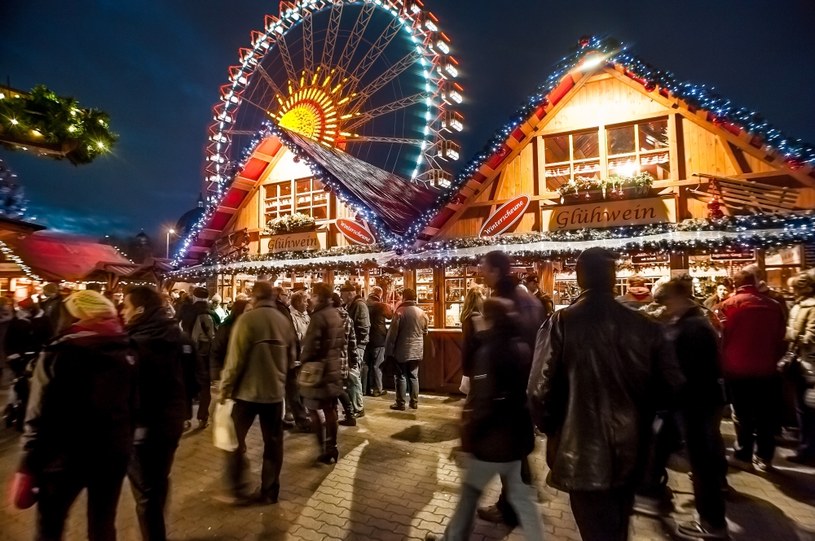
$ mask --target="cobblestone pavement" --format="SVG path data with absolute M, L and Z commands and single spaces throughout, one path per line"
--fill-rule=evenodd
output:
M 334 466 L 315 465 L 316 445 L 312 434 L 287 434 L 280 504 L 260 507 L 232 508 L 218 501 L 223 457 L 211 444 L 211 430 L 193 431 L 184 436 L 176 457 L 168 525 L 172 540 L 274 540 L 368 539 L 379 540 L 423 539 L 427 532 L 441 533 L 457 501 L 460 472 L 455 451 L 460 400 L 423 395 L 418 411 L 395 412 L 388 409 L 389 401 L 383 398 L 366 398 L 366 415 L 355 428 L 340 428 L 340 462 Z M 815 540 L 815 469 L 794 468 L 779 458 L 777 472 L 764 477 L 744 472 L 731 472 L 729 480 L 734 492 L 727 504 L 734 540 Z M 539 490 L 540 510 L 549 540 L 580 540 L 565 494 L 546 487 L 541 441 L 532 459 Z M 11 508 L 4 498 L 0 506 L 0 540 L 16 541 L 32 539 L 34 510 L 20 511 Z M 631 538 L 638 541 L 671 539 L 672 522 L 634 516 Z M 0 479 L 5 483 L 17 465 L 18 437 L 8 429 L 0 429 Z M 689 481 L 682 464 L 677 462 L 670 481 L 676 493 L 677 518 L 687 518 L 692 510 Z M 139 541 L 132 497 L 126 483 L 121 499 L 118 520 L 120 539 Z M 473 540 L 522 539 L 521 532 L 478 521 Z M 73 509 L 66 538 L 70 541 L 85 538 L 84 498 Z M 248 443 L 253 475 L 259 483 L 260 434 L 257 425 L 251 431 Z M 499 490 L 494 482 L 481 502 L 494 502 Z M 724 429 L 732 434 L 732 426 L 725 424 Z

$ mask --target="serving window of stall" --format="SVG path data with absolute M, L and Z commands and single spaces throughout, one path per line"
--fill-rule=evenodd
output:
M 478 273 L 478 268 L 474 266 L 461 266 L 459 267 L 449 267 L 444 270 L 444 309 L 445 319 L 444 326 L 447 328 L 461 328 L 460 318 L 465 298 L 469 290 L 476 282 L 476 277 Z
M 582 180 L 597 180 L 615 175 L 629 177 L 641 172 L 649 172 L 656 180 L 667 179 L 670 174 L 670 149 L 668 133 L 668 121 L 665 117 L 617 125 L 543 137 L 544 158 L 544 172 L 548 189 L 555 190 L 565 184 Z
M 415 280 L 417 300 L 417 304 L 428 316 L 431 328 L 436 326 L 435 309 L 436 294 L 435 296 L 436 284 L 434 274 L 434 269 L 430 268 L 424 269 L 416 269 L 415 274 Z
M 295 212 L 312 216 L 318 222 L 328 220 L 330 216 L 330 200 L 329 195 L 324 189 L 323 184 L 312 178 L 304 178 L 295 180 L 279 182 L 264 186 L 264 203 L 266 223 L 276 218 L 295 213 Z

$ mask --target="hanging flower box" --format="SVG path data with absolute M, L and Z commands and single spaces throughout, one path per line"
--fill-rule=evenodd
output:
M 263 232 L 267 235 L 276 235 L 298 233 L 313 231 L 317 228 L 315 219 L 311 216 L 300 213 L 295 213 L 274 219 L 267 223 L 267 229 Z
M 573 202 L 636 198 L 648 196 L 654 179 L 649 173 L 645 172 L 629 177 L 612 176 L 607 179 L 580 179 L 563 185 L 558 190 L 561 196 L 561 203 Z

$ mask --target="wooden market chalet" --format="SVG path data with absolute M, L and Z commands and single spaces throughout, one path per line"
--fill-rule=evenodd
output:
M 227 299 L 246 291 L 259 276 L 290 288 L 305 287 L 318 281 L 359 283 L 367 290 L 379 283 L 393 301 L 400 288 L 413 287 L 431 318 L 435 357 L 422 366 L 422 388 L 443 391 L 457 388 L 460 377 L 460 310 L 468 287 L 478 280 L 476 262 L 485 253 L 498 248 L 513 256 L 518 274 L 537 273 L 543 288 L 562 306 L 569 303 L 577 291 L 573 265 L 576 254 L 589 246 L 604 246 L 620 253 L 619 288 L 624 293 L 627 277 L 636 272 L 651 283 L 676 273 L 691 273 L 700 289 L 752 261 L 765 268 L 770 285 L 783 288 L 787 278 L 813 262 L 807 246 L 813 239 L 815 196 L 815 148 L 784 136 L 761 118 L 702 87 L 678 82 L 671 74 L 652 67 L 608 39 L 585 38 L 486 146 L 445 189 L 413 183 L 297 134 L 270 125 L 233 181 L 218 194 L 183 242 L 174 279 L 180 282 L 205 282 Z

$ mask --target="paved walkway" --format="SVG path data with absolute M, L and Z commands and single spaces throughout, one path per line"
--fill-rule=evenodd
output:
M 169 507 L 169 536 L 175 541 L 219 540 L 389 540 L 423 539 L 427 532 L 441 533 L 457 501 L 460 472 L 455 453 L 460 400 L 423 396 L 418 411 L 390 412 L 385 398 L 366 398 L 366 415 L 355 428 L 340 428 L 340 462 L 334 466 L 315 465 L 316 445 L 310 434 L 288 434 L 286 440 L 280 504 L 265 507 L 231 508 L 215 499 L 221 486 L 222 456 L 211 444 L 211 431 L 193 431 L 183 438 L 173 471 L 172 501 Z M 789 468 L 785 461 L 778 459 L 778 472 L 765 478 L 747 472 L 734 472 L 728 477 L 735 493 L 727 505 L 734 540 L 778 541 L 815 540 L 815 469 Z M 545 471 L 540 441 L 532 463 L 539 484 L 540 510 L 548 536 L 553 541 L 580 539 L 570 512 L 566 495 L 544 486 Z M 34 510 L 17 511 L 4 500 L 0 504 L 0 541 L 19 541 L 32 539 Z M 16 466 L 18 442 L 16 434 L 0 428 L 0 479 L 4 484 Z M 670 522 L 634 517 L 631 538 L 637 540 L 669 540 Z M 118 519 L 120 539 L 139 541 L 131 494 L 125 484 Z M 519 532 L 478 521 L 473 540 L 523 539 Z M 684 472 L 671 475 L 679 513 L 691 513 L 690 485 Z M 66 540 L 84 540 L 84 500 L 80 500 L 71 515 Z M 260 433 L 256 425 L 251 431 L 248 443 L 254 476 L 259 480 Z M 493 484 L 484 500 L 493 502 L 499 490 Z

